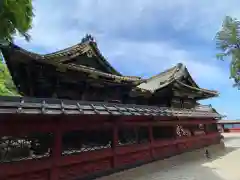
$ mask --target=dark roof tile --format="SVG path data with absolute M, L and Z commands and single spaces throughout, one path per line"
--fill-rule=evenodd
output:
M 110 115 L 133 116 L 140 116 L 138 115 L 147 116 L 163 116 L 196 117 L 208 117 L 221 118 L 221 115 L 215 112 L 211 111 L 203 111 L 195 109 L 181 109 L 161 107 L 146 106 L 123 104 L 116 104 L 96 102 L 67 101 L 62 100 L 50 101 L 48 99 L 44 100 L 45 99 L 27 98 L 26 100 L 23 98 L 14 98 L 9 97 L 8 99 L 4 98 L 0 98 L 0 114 L 34 114 L 57 115 L 63 114 L 68 115 L 82 115 L 80 114 L 89 115 L 97 114 L 100 115 Z

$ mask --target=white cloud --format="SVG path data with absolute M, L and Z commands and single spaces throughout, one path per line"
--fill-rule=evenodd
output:
M 240 17 L 238 13 L 238 2 L 235 0 L 223 2 L 215 0 L 209 1 L 205 0 L 201 1 L 183 0 L 176 1 L 136 0 L 129 1 L 125 0 L 118 1 L 102 0 L 73 0 L 69 1 L 61 0 L 35 0 L 34 5 L 36 10 L 33 29 L 31 31 L 32 41 L 28 44 L 18 39 L 19 43 L 32 50 L 36 46 L 46 49 L 50 52 L 61 49 L 79 42 L 85 33 L 93 33 L 96 37 L 105 56 L 109 57 L 109 61 L 115 64 L 118 63 L 126 64 L 127 68 L 132 68 L 135 74 L 144 76 L 159 72 L 179 62 L 184 62 L 187 66 L 189 70 L 197 80 L 209 82 L 229 82 L 226 79 L 226 72 L 213 63 L 206 63 L 202 61 L 196 52 L 191 52 L 183 48 L 176 47 L 168 41 L 149 42 L 135 42 L 130 40 L 112 37 L 111 34 L 118 31 L 127 29 L 129 31 L 136 26 L 140 28 L 150 24 L 160 24 L 167 21 L 176 31 L 192 30 L 192 37 L 196 36 L 200 36 L 207 39 L 211 39 L 221 23 L 223 17 L 227 14 L 233 15 Z M 136 65 L 143 68 L 136 68 Z
M 237 117 L 239 97 L 236 90 L 231 87 L 232 82 L 228 78 L 228 69 L 221 62 L 213 61 L 214 52 L 209 56 L 209 49 L 200 44 L 197 50 L 189 48 L 192 44 L 185 45 L 189 42 L 180 36 L 185 33 L 188 33 L 188 38 L 204 40 L 208 42 L 212 40 L 216 32 L 219 28 L 225 15 L 230 15 L 240 19 L 239 7 L 240 1 L 234 0 L 225 1 L 209 0 L 196 1 L 190 0 L 172 0 L 168 1 L 158 0 L 133 0 L 129 1 L 125 0 L 73 0 L 69 1 L 63 0 L 35 0 L 34 3 L 36 17 L 34 19 L 34 26 L 31 31 L 32 41 L 27 43 L 18 38 L 17 43 L 33 51 L 50 52 L 64 48 L 79 42 L 86 33 L 92 33 L 96 38 L 103 55 L 119 70 L 128 75 L 150 76 L 158 73 L 180 62 L 184 63 L 198 84 L 204 88 L 220 90 L 220 98 L 215 98 L 205 102 L 212 103 L 218 109 L 220 113 L 225 112 L 230 118 Z M 161 35 L 161 39 L 148 39 L 144 38 L 150 33 L 155 33 Z M 136 38 L 142 38 L 141 42 L 128 36 L 136 33 L 141 34 Z M 168 30 L 174 32 L 172 36 L 166 38 Z M 172 39 L 179 41 L 177 44 Z M 155 32 L 150 30 L 155 29 Z
M 144 27 L 144 25 L 159 24 L 166 22 L 172 26 L 177 31 L 192 30 L 193 37 L 199 35 L 208 39 L 211 39 L 215 34 L 221 23 L 222 19 L 225 15 L 232 15 L 240 18 L 240 14 L 238 8 L 240 4 L 237 0 L 221 1 L 214 0 L 210 1 L 204 0 L 200 1 L 184 0 L 173 1 L 153 0 L 134 0 L 130 1 L 124 0 L 100 0 L 72 0 L 71 2 L 63 0 L 36 0 L 34 3 L 36 16 L 34 20 L 34 27 L 31 32 L 34 44 L 46 46 L 50 48 L 51 46 L 60 48 L 76 42 L 87 32 L 92 32 L 97 36 L 108 36 L 115 31 L 126 30 L 131 31 L 131 28 L 138 27 Z
M 207 64 L 205 61 L 200 61 L 196 54 L 187 51 L 183 49 L 176 48 L 171 44 L 167 42 L 159 42 L 153 43 L 141 42 L 143 43 L 136 42 L 122 41 L 120 42 L 111 42 L 103 45 L 101 49 L 108 54 L 109 59 L 111 59 L 113 63 L 124 64 L 122 65 L 128 67 L 130 66 L 132 70 L 132 75 L 150 76 L 156 74 L 181 62 L 186 66 L 192 75 L 194 79 L 198 82 L 203 83 L 210 85 L 217 82 L 220 86 L 230 84 L 230 80 L 228 78 L 228 72 L 217 65 L 217 61 L 215 65 L 215 61 L 211 59 Z M 135 66 L 141 67 L 139 73 L 139 69 Z

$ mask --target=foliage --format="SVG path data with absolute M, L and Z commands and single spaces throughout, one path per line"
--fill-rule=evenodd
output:
M 217 54 L 217 58 L 221 60 L 223 60 L 227 57 L 231 57 L 230 70 L 230 78 L 233 78 L 235 82 L 234 86 L 240 88 L 240 21 L 234 18 L 228 16 L 224 19 L 221 30 L 216 34 L 216 46 L 221 52 L 222 53 Z
M 18 96 L 17 90 L 13 82 L 10 74 L 6 65 L 6 63 L 5 65 L 1 59 L 0 64 L 0 96 Z
M 29 40 L 30 38 L 29 34 L 27 33 L 30 28 L 31 30 L 32 20 L 32 19 L 34 15 L 33 13 L 32 0 L 0 0 L 0 40 L 5 41 L 12 41 L 14 35 L 18 33 L 23 36 L 24 36 L 26 40 Z
M 30 38 L 28 32 L 31 28 L 33 16 L 34 16 L 33 11 L 32 0 L 0 0 L 0 42 L 7 42 L 12 41 L 14 36 L 18 34 L 19 34 L 24 37 L 28 41 Z M 0 95 L 5 96 L 13 96 L 18 95 L 17 91 L 7 67 L 3 62 L 2 58 L 0 53 Z

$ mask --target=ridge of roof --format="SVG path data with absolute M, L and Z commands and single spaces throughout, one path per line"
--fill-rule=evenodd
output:
M 89 45 L 91 41 L 84 41 L 86 42 L 82 42 L 61 50 L 55 51 L 57 52 L 42 54 L 31 52 L 22 48 L 19 46 L 11 42 L 5 43 L 0 43 L 0 48 L 4 48 L 13 47 L 21 51 L 25 51 L 23 52 L 28 53 L 31 55 L 36 57 L 34 58 L 38 58 L 49 59 L 57 57 L 69 55 L 69 54 L 79 50 L 83 49 L 88 45 Z
M 151 77 L 146 80 L 149 81 L 150 81 L 160 76 L 164 75 L 168 73 L 172 75 L 175 73 L 176 73 L 177 69 L 177 68 L 181 67 L 181 63 L 176 64 L 178 65 L 171 67 L 173 68 L 166 69 L 165 71 L 161 72 L 158 74 Z
M 178 63 L 177 65 L 158 74 L 152 77 L 151 77 L 137 87 L 146 90 L 151 91 L 153 93 L 158 89 L 160 89 L 168 85 L 173 82 L 178 78 L 182 77 L 183 74 L 181 70 L 182 69 L 185 67 L 182 63 Z M 154 83 L 154 82 L 157 78 L 159 80 L 159 84 Z

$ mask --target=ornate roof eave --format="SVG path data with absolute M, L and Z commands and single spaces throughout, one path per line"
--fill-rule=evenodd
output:
M 87 73 L 97 75 L 95 76 L 105 77 L 121 81 L 126 81 L 134 83 L 136 85 L 142 83 L 143 80 L 139 78 L 131 77 L 119 76 L 106 73 L 99 71 L 93 68 L 90 68 L 86 66 L 81 65 L 69 64 L 60 64 L 59 67 L 61 68 L 65 68 L 70 70 L 81 71 Z
M 82 42 L 69 48 L 53 53 L 45 55 L 44 58 L 48 59 L 52 59 L 59 58 L 60 61 L 63 62 L 67 61 L 71 58 L 73 58 L 85 53 L 90 57 L 95 56 L 99 63 L 106 67 L 111 73 L 117 75 L 122 75 L 117 70 L 113 68 L 101 53 L 97 46 L 97 43 L 93 40 L 87 40 L 89 41 Z
M 101 53 L 97 46 L 97 43 L 94 41 L 85 41 L 87 42 L 83 42 L 68 48 L 57 52 L 45 55 L 44 56 L 45 59 L 51 60 L 58 59 L 58 61 L 63 62 L 61 63 L 66 62 L 73 58 L 74 58 L 85 53 L 90 57 L 95 56 L 99 63 L 106 67 L 111 73 L 117 75 L 122 75 L 117 70 L 112 67 L 106 59 Z
M 178 80 L 173 78 L 174 79 L 171 79 L 163 84 L 161 86 L 159 89 L 152 90 L 148 90 L 142 89 L 142 91 L 147 91 L 151 93 L 152 94 L 153 94 L 160 90 L 161 89 L 162 89 L 172 84 L 176 83 L 180 85 L 183 89 L 187 89 L 186 88 L 197 93 L 199 97 L 197 97 L 198 100 L 203 99 L 214 97 L 220 96 L 218 95 L 220 94 L 216 91 L 209 90 L 201 88 L 198 88 L 185 84 Z
M 174 75 L 178 70 L 179 63 L 178 65 L 177 63 L 177 65 L 169 69 L 167 69 L 167 70 L 162 72 L 147 79 L 147 81 L 149 81 L 163 75 L 167 73 L 170 73 L 172 75 L 169 77 L 173 77 Z
M 104 65 L 108 67 L 108 68 L 113 74 L 117 75 L 121 75 L 121 73 L 119 72 L 110 65 L 110 64 L 102 54 L 97 46 L 97 43 L 95 42 L 90 42 L 89 44 L 91 48 L 91 49 L 94 53 L 95 55 L 98 59 L 100 63 L 104 63 Z
M 11 43 L 0 44 L 0 48 L 1 46 L 5 48 L 8 47 L 8 48 L 12 46 L 12 47 L 16 48 L 20 51 L 21 51 L 25 54 L 27 54 L 33 58 L 39 59 L 43 59 L 51 61 L 59 62 L 63 63 L 68 61 L 71 59 L 81 55 L 85 53 L 90 57 L 95 56 L 99 63 L 106 67 L 109 71 L 109 73 L 113 73 L 112 74 L 121 76 L 121 73 L 120 73 L 112 67 L 101 53 L 97 46 L 97 44 L 93 39 L 89 39 L 91 40 L 84 41 L 75 45 L 56 52 L 43 55 L 31 52 L 19 47 L 19 46 L 16 45 Z
M 136 87 L 131 90 L 133 91 L 130 91 L 130 96 L 135 97 L 139 97 L 140 96 L 144 97 L 148 97 L 152 96 L 152 92 L 147 90 L 142 89 L 137 87 Z
M 175 66 L 165 71 L 160 73 L 157 75 L 151 77 L 147 79 L 146 80 L 144 83 L 139 85 L 138 87 L 142 89 L 147 90 L 153 93 L 154 93 L 160 89 L 164 88 L 165 87 L 174 82 L 176 78 L 175 76 L 177 72 L 178 72 L 182 65 L 181 63 L 180 63 Z M 155 80 L 155 79 L 163 76 L 166 75 L 167 73 L 169 77 L 165 80 L 161 82 L 157 88 L 147 87 L 143 87 L 145 86 L 150 82 Z
M 84 72 L 89 74 L 93 74 L 96 76 L 104 77 L 112 79 L 120 82 L 123 81 L 128 82 L 132 84 L 137 85 L 143 82 L 145 80 L 143 80 L 139 77 L 122 76 L 116 75 L 111 74 L 96 70 L 96 69 L 82 65 L 76 65 L 71 63 L 65 64 L 61 63 L 57 61 L 52 61 L 48 60 L 45 58 L 43 58 L 37 54 L 33 53 L 29 53 L 29 52 L 17 46 L 14 48 L 18 47 L 15 50 L 29 57 L 31 61 L 34 61 L 55 66 L 58 71 L 63 71 L 63 72 L 67 70 L 79 71 Z M 8 61 L 7 58 L 6 61 Z
M 194 81 L 187 68 L 188 67 L 185 67 L 185 71 L 187 74 L 188 78 L 190 81 L 194 86 L 194 87 L 199 88 L 198 84 Z
M 198 92 L 202 94 L 204 94 L 209 97 L 215 97 L 219 96 L 219 93 L 217 91 L 204 89 L 203 88 L 199 88 L 191 86 L 188 85 L 178 80 L 176 80 L 176 84 L 177 82 L 180 86 L 184 86 L 182 87 L 187 88 L 194 91 Z
M 171 85 L 169 84 L 177 83 L 185 88 L 188 88 L 192 90 L 200 92 L 202 95 L 200 96 L 204 96 L 203 99 L 207 97 L 215 97 L 219 95 L 220 94 L 216 91 L 209 90 L 201 88 L 200 88 L 192 78 L 187 69 L 182 63 L 180 63 L 178 64 L 172 68 L 169 69 L 161 73 L 146 80 L 147 83 L 155 78 L 158 78 L 166 74 L 167 73 L 169 73 L 168 77 L 169 78 L 164 81 L 161 82 L 157 89 L 146 89 L 144 90 L 148 90 L 153 93 L 165 87 Z M 181 81 L 181 80 L 183 76 L 187 76 L 193 84 L 193 86 L 190 86 L 182 82 Z M 144 89 L 143 87 L 144 83 L 141 86 L 141 84 L 137 87 Z M 201 100 L 201 97 L 200 98 Z

